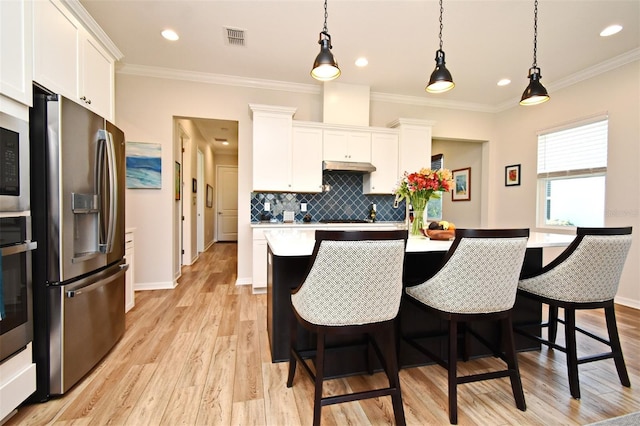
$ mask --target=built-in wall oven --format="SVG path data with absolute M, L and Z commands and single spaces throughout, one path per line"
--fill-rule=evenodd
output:
M 29 156 L 29 131 L 27 122 L 0 112 L 0 287 L 0 362 L 26 347 L 33 337 L 32 286 L 32 252 L 38 246 L 31 238 L 30 191 Z

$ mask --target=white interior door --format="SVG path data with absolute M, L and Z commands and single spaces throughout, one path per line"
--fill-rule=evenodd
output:
M 204 156 L 202 152 L 199 148 L 197 151 L 197 219 L 197 252 L 200 253 L 204 251 L 204 201 L 205 197 L 204 168 Z
M 237 241 L 238 227 L 238 166 L 218 166 L 216 170 L 217 194 L 217 224 L 216 228 L 217 236 L 217 241 Z

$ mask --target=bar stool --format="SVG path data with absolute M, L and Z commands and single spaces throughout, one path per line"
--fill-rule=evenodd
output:
M 517 332 L 566 354 L 571 397 L 580 399 L 578 371 L 579 364 L 613 358 L 619 378 L 623 386 L 630 387 L 630 381 L 628 376 L 618 333 L 613 299 L 616 295 L 622 270 L 632 241 L 632 227 L 622 228 L 577 228 L 576 238 L 560 255 L 536 274 L 519 281 L 519 294 L 540 301 L 549 306 L 548 322 L 533 324 L 536 328 L 548 327 L 547 339 L 528 331 L 530 324 L 516 325 Z M 603 338 L 576 326 L 575 310 L 604 308 L 609 340 Z M 609 352 L 577 358 L 576 331 L 607 345 L 611 348 Z M 565 324 L 565 347 L 555 343 L 558 323 Z M 558 308 L 564 308 L 564 319 L 558 318 Z
M 292 292 L 291 300 L 293 309 L 289 371 L 287 387 L 292 387 L 297 361 L 302 365 L 315 384 L 313 425 L 320 425 L 321 406 L 389 395 L 391 396 L 396 425 L 405 425 L 398 369 L 394 320 L 398 314 L 402 292 L 402 280 L 407 230 L 395 231 L 316 231 L 315 244 L 308 271 L 301 285 Z M 325 337 L 332 335 L 350 335 L 366 335 L 368 355 L 372 346 L 380 360 L 389 382 L 389 387 L 361 392 L 322 397 L 325 353 Z M 316 335 L 316 348 L 303 356 L 296 346 L 297 322 Z M 304 359 L 315 356 L 315 375 Z M 375 338 L 386 337 L 384 345 L 379 345 Z M 381 346 L 386 347 L 386 354 L 382 354 Z
M 518 280 L 524 259 L 529 233 L 528 229 L 482 230 L 457 229 L 455 240 L 445 256 L 442 267 L 432 277 L 422 284 L 406 288 L 404 299 L 448 322 L 448 356 L 446 360 L 426 348 L 419 340 L 423 338 L 441 336 L 401 336 L 407 343 L 448 370 L 449 418 L 452 424 L 457 424 L 457 385 L 482 380 L 509 377 L 516 405 L 522 411 L 527 410 L 516 356 L 512 324 L 512 309 L 515 303 Z M 505 362 L 507 366 L 505 370 L 462 376 L 457 376 L 458 340 L 458 323 L 464 324 L 464 359 L 467 359 L 466 351 L 469 337 L 473 336 Z M 473 331 L 472 324 L 478 321 L 496 321 L 500 322 L 503 351 L 492 347 L 490 343 Z

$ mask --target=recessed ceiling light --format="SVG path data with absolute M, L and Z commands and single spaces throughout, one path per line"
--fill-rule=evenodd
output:
M 368 65 L 368 60 L 364 57 L 360 57 L 355 61 L 355 65 L 359 67 L 364 67 Z
M 224 141 L 223 140 L 222 145 L 229 145 L 229 142 L 228 141 Z
M 610 25 L 600 32 L 600 36 L 605 37 L 613 35 L 621 31 L 623 26 L 619 25 L 615 24 L 616 25 Z
M 174 31 L 170 29 L 166 29 L 161 32 L 161 33 L 164 38 L 171 41 L 175 41 L 179 39 L 179 38 L 178 34 Z
M 502 79 L 496 84 L 499 86 L 505 86 L 511 83 L 511 81 L 512 80 L 504 78 L 506 79 Z

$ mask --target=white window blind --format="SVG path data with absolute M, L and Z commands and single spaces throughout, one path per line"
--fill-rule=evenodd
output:
M 538 135 L 538 178 L 546 178 L 601 173 L 606 172 L 607 160 L 607 148 L 608 118 L 602 118 L 600 120 L 576 127 L 542 134 Z

